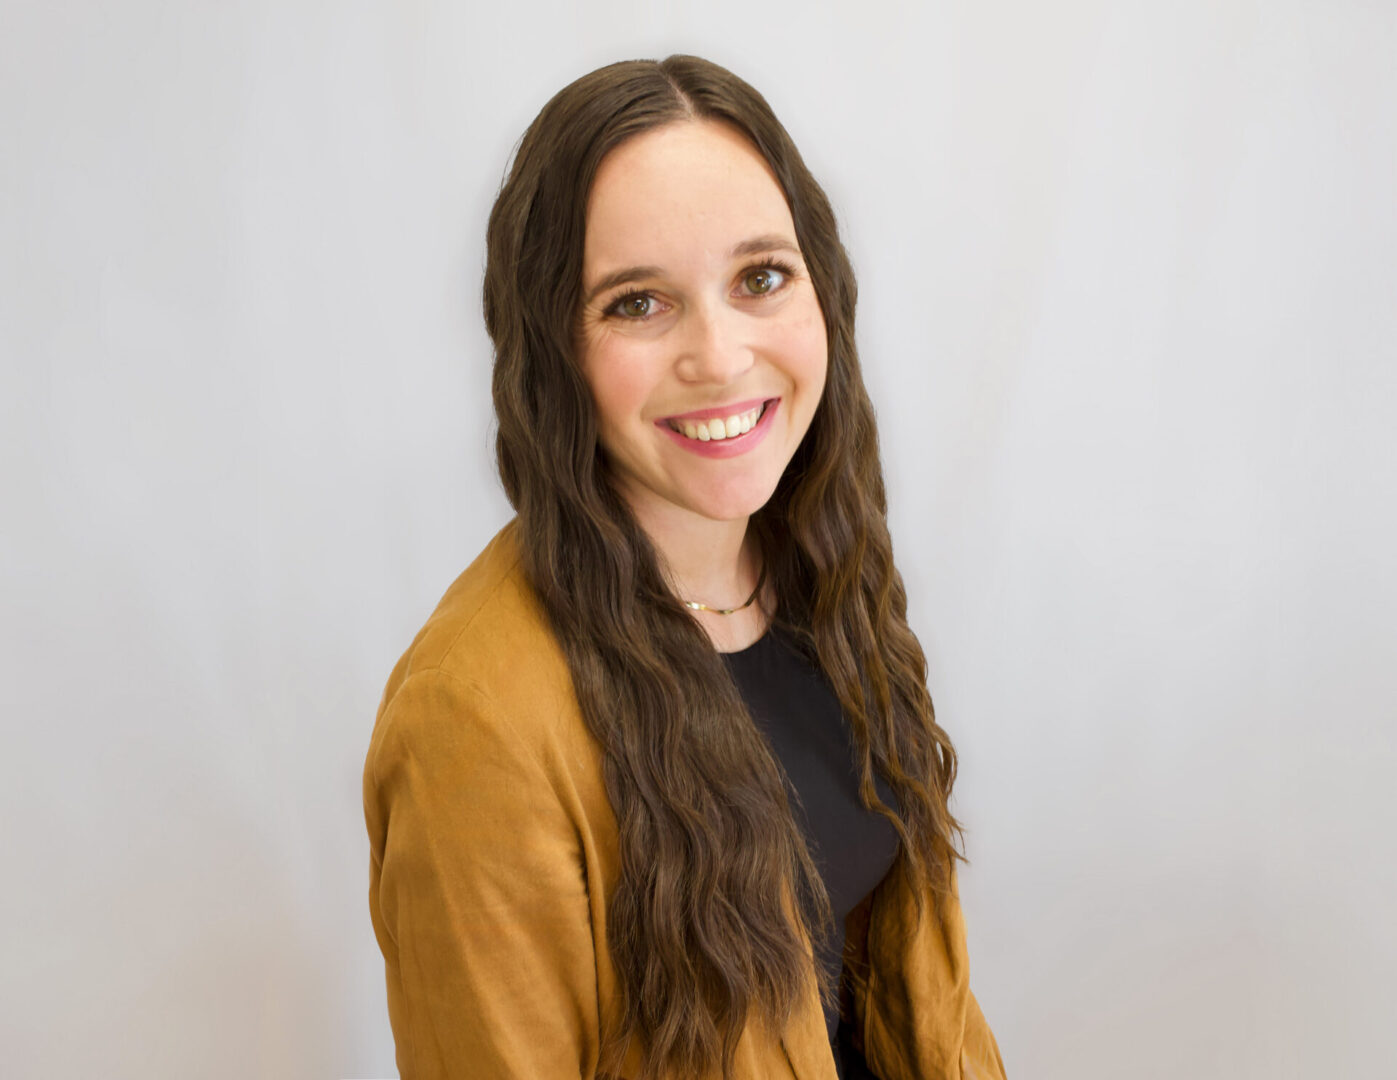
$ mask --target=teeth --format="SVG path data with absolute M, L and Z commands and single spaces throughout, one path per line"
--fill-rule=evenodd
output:
M 748 432 L 757 423 L 765 408 L 765 404 L 746 412 L 729 416 L 725 418 L 716 418 L 706 421 L 681 420 L 669 422 L 671 427 L 688 438 L 703 441 L 714 441 L 728 439 Z

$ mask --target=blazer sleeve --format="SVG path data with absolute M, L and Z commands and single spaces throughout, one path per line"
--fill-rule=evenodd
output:
M 927 918 L 918 920 L 901 860 L 885 880 L 846 919 L 846 967 L 851 978 L 850 1004 L 858 1045 L 875 1071 L 886 1080 L 920 1080 L 933 1077 L 954 1080 L 1004 1080 L 1005 1070 L 997 1041 L 970 988 L 965 926 L 959 900 L 958 877 L 953 868 L 948 891 L 926 890 Z
M 590 1075 L 596 1064 L 598 1018 L 595 960 L 585 876 L 577 830 L 537 757 L 480 689 L 436 668 L 410 675 L 383 705 L 364 771 L 365 812 L 371 845 L 370 906 L 376 935 L 385 958 L 390 1018 L 402 1080 L 471 1076 L 484 1080 Z
M 964 1029 L 964 1040 L 961 1051 L 961 1067 L 964 1080 L 1005 1080 L 1005 1070 L 1001 1054 L 994 1035 L 972 991 L 967 990 L 967 1010 Z

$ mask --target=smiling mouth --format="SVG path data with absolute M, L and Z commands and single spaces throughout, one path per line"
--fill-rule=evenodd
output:
M 738 437 L 745 434 L 758 424 L 762 416 L 775 399 L 769 399 L 756 408 L 722 418 L 714 418 L 707 420 L 665 420 L 666 424 L 674 431 L 689 439 L 697 441 L 721 441 Z

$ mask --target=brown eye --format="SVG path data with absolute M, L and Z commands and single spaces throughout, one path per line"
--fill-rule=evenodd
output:
M 760 269 L 752 272 L 746 276 L 745 282 L 749 290 L 756 295 L 768 292 L 773 288 L 774 284 L 772 271 L 765 269 Z
M 635 294 L 622 298 L 618 303 L 618 311 L 626 317 L 635 318 L 643 318 L 650 314 L 650 309 L 652 302 L 651 298 L 643 294 Z

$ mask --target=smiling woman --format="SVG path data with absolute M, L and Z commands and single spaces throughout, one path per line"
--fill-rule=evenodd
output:
M 964 928 L 956 890 L 959 826 L 947 809 L 957 758 L 935 715 L 889 541 L 876 430 L 854 347 L 855 281 L 827 200 L 762 96 L 730 72 L 694 56 L 611 64 L 560 90 L 527 130 L 490 216 L 483 308 L 493 344 L 498 470 L 517 515 L 454 583 L 391 674 L 363 774 L 373 923 L 386 963 L 389 1008 L 403 1077 L 851 1078 L 1002 1077 L 998 1048 L 969 988 Z

